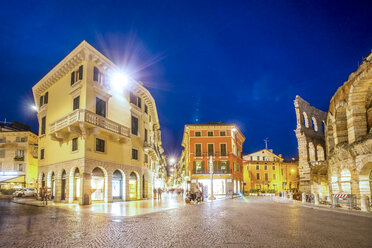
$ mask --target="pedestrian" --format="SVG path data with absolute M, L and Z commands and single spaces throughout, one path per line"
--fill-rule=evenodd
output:
M 162 193 L 162 189 L 159 188 L 158 191 L 158 195 L 160 201 L 161 199 Z
M 155 187 L 153 191 L 154 195 L 154 199 L 158 198 L 157 197 L 156 195 L 157 193 L 157 189 Z

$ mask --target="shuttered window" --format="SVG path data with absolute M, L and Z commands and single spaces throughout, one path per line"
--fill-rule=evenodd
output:
M 201 157 L 202 155 L 201 144 L 195 144 L 195 156 L 197 157 Z
M 47 104 L 48 102 L 48 92 L 46 92 L 44 96 L 44 104 Z
M 138 160 L 138 150 L 137 149 L 133 149 L 132 147 L 132 159 L 137 160 Z
M 97 98 L 96 99 L 96 114 L 102 116 L 102 117 L 106 117 L 106 102 L 104 100 Z
M 44 102 L 44 100 L 43 96 L 40 96 L 39 103 L 39 107 L 43 106 Z
M 80 96 L 77 96 L 77 97 L 73 99 L 73 110 L 79 109 L 80 107 Z
M 133 116 L 131 118 L 131 130 L 132 134 L 137 135 L 138 135 L 138 118 L 137 118 Z
M 227 156 L 227 153 L 226 144 L 220 144 L 221 151 L 219 152 L 221 152 L 221 156 Z
M 40 152 L 40 159 L 43 160 L 45 156 L 45 149 L 41 149 Z
M 42 116 L 41 127 L 41 135 L 45 134 L 46 130 L 46 116 L 44 116 L 43 118 Z
M 72 141 L 72 151 L 77 151 L 78 149 L 78 138 L 76 137 L 77 138 L 73 138 Z
M 75 72 L 74 70 L 71 74 L 71 87 L 75 82 Z
M 97 138 L 96 139 L 96 151 L 101 152 L 105 152 L 105 140 Z
M 214 156 L 214 145 L 212 144 L 208 144 L 208 156 Z

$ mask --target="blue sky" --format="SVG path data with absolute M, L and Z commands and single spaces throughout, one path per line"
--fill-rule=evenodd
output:
M 0 10 L 0 71 L 1 75 L 0 120 L 18 120 L 31 125 L 36 132 L 37 128 L 36 116 L 29 111 L 28 105 L 33 101 L 31 87 L 83 40 L 87 41 L 116 63 L 132 73 L 135 78 L 143 81 L 156 100 L 163 137 L 163 144 L 168 155 L 179 155 L 180 150 L 184 124 L 200 122 L 223 121 L 236 123 L 246 136 L 243 152 L 248 153 L 264 148 L 264 138 L 269 137 L 269 147 L 289 158 L 297 155 L 297 143 L 294 132 L 296 125 L 293 101 L 297 94 L 315 106 L 326 111 L 331 97 L 372 49 L 372 32 L 371 3 L 367 1 L 168 1 L 41 1 L 37 3 L 32 1 L 4 1 Z

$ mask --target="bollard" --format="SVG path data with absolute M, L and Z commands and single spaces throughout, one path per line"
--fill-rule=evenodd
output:
M 361 197 L 361 211 L 367 211 L 365 212 L 369 211 L 369 209 L 368 196 L 364 195 L 362 196 Z
M 319 205 L 319 194 L 315 193 L 317 194 L 314 194 L 314 199 L 315 205 Z
M 306 201 L 306 194 L 304 193 L 302 193 L 302 203 L 305 203 Z
M 287 199 L 288 197 L 288 192 L 286 191 L 284 191 L 284 197 L 282 198 Z

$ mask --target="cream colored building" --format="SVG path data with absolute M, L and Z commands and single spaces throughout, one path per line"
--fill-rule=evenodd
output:
M 165 183 L 166 172 L 164 167 L 165 163 L 161 141 L 160 126 L 155 102 L 149 91 L 142 84 L 124 76 L 116 65 L 84 40 L 33 87 L 34 100 L 38 108 L 39 132 L 39 187 L 47 186 L 51 191 L 53 196 L 56 201 L 78 202 L 85 205 L 94 202 L 111 202 L 115 200 L 133 200 L 151 198 L 154 187 L 163 187 Z
M 38 163 L 37 158 L 37 135 L 33 133 L 29 127 L 18 122 L 14 122 L 10 124 L 0 124 L 0 186 L 2 189 L 21 188 L 27 187 L 28 188 L 36 188 L 37 180 Z

